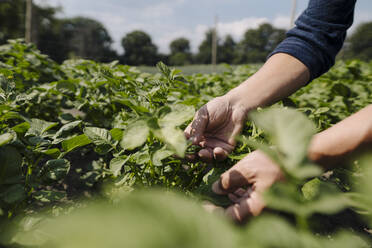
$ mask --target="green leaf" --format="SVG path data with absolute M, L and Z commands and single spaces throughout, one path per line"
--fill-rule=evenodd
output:
M 55 160 L 51 160 L 47 161 L 42 170 L 43 177 L 48 181 L 48 180 L 57 181 L 63 179 L 68 173 L 70 169 L 70 163 L 68 160 L 64 159 L 53 159 Z
M 146 121 L 142 120 L 140 120 L 133 123 L 127 127 L 123 134 L 123 137 L 120 144 L 124 149 L 132 150 L 138 147 L 143 145 L 145 143 L 150 131 Z
M 30 124 L 28 122 L 24 122 L 22 123 L 17 125 L 12 128 L 12 130 L 13 130 L 17 133 L 22 134 L 26 133 L 29 128 L 30 128 Z
M 347 248 L 351 247 L 356 248 L 368 248 L 371 246 L 363 238 L 354 233 L 343 231 L 341 231 L 341 232 L 334 235 L 333 234 L 331 239 L 327 238 L 324 238 L 321 243 L 318 247 L 337 248 Z
M 176 105 L 172 107 L 172 111 L 161 118 L 159 120 L 159 125 L 163 127 L 167 126 L 174 127 L 179 126 L 183 124 L 187 121 L 193 118 L 195 111 L 194 107 L 189 106 L 185 105 Z
M 96 145 L 98 146 L 101 145 L 111 145 L 113 142 L 112 136 L 108 130 L 102 128 L 92 127 L 86 127 L 84 130 L 85 135 Z
M 15 119 L 24 119 L 23 116 L 22 116 L 18 113 L 16 112 L 10 111 L 2 115 L 1 116 L 0 120 L 3 121 L 5 121 Z
M 122 167 L 130 158 L 130 156 L 120 156 L 122 157 L 113 158 L 110 162 L 110 171 L 113 173 L 114 177 L 120 176 Z
M 116 141 L 121 141 L 123 136 L 123 130 L 118 128 L 113 128 L 115 129 L 111 129 L 110 131 L 112 138 Z
M 161 147 L 163 148 L 157 150 L 152 156 L 152 163 L 156 166 L 162 166 L 162 160 L 174 154 L 174 152 L 169 150 L 165 147 Z
M 34 235 L 24 232 L 19 232 L 15 241 L 25 246 L 29 244 L 35 244 L 35 239 L 44 236 L 44 247 L 80 247 L 84 248 L 89 247 L 93 248 L 102 247 L 119 247 L 142 248 L 149 247 L 160 248 L 179 247 L 182 242 L 182 247 L 202 248 L 235 247 L 245 247 L 238 244 L 240 237 L 235 229 L 223 219 L 207 213 L 197 204 L 191 200 L 181 195 L 180 196 L 162 191 L 143 192 L 139 191 L 132 194 L 120 191 L 114 195 L 115 205 L 104 202 L 97 202 L 86 207 L 80 208 L 68 215 L 61 214 L 58 218 L 49 219 L 31 230 Z M 156 222 L 156 228 L 153 227 Z
M 26 195 L 24 187 L 22 184 L 16 184 L 6 188 L 5 191 L 1 192 L 0 195 L 1 200 L 8 204 L 13 204 L 18 203 L 26 199 Z
M 128 107 L 138 114 L 147 113 L 149 113 L 149 111 L 146 107 L 142 106 L 138 103 L 135 101 L 131 99 L 122 98 L 116 97 L 117 98 L 113 98 L 113 101 L 117 102 L 124 105 Z
M 5 145 L 9 143 L 13 140 L 14 136 L 13 134 L 9 133 L 5 133 L 1 135 L 0 136 L 0 147 Z
M 162 62 L 158 62 L 156 65 L 157 69 L 167 78 L 169 78 L 171 73 L 171 71 L 169 67 L 167 66 Z
M 254 218 L 244 232 L 243 240 L 248 243 L 253 245 L 251 246 L 254 247 L 266 248 L 273 247 L 292 248 L 305 247 L 309 247 L 311 246 L 306 246 L 301 238 L 301 234 L 295 228 L 282 218 L 275 216 L 271 215 L 267 215 L 258 218 Z
M 76 92 L 76 88 L 75 84 L 69 81 L 65 80 L 63 81 L 61 81 L 57 83 L 56 89 L 62 93 L 74 93 Z
M 268 135 L 273 144 L 275 144 L 279 152 L 280 156 L 281 164 L 290 172 L 300 165 L 307 157 L 307 152 L 310 141 L 316 130 L 314 125 L 304 114 L 292 109 L 282 109 L 272 108 L 259 112 L 251 113 L 250 116 L 253 121 Z
M 55 159 L 57 159 L 60 155 L 61 153 L 59 149 L 57 148 L 53 148 L 51 149 L 47 149 L 49 150 L 42 151 L 42 153 L 51 157 Z
M 55 139 L 59 137 L 67 134 L 76 127 L 83 121 L 79 120 L 77 121 L 71 122 L 62 126 L 57 132 L 54 136 L 54 140 Z
M 265 193 L 265 200 L 268 207 L 290 213 L 294 213 L 299 216 L 306 217 L 310 216 L 315 213 L 330 214 L 335 214 L 351 205 L 347 196 L 330 183 L 323 182 L 316 185 L 320 188 L 312 191 L 308 188 L 305 188 L 307 197 L 314 197 L 308 200 L 307 200 L 301 192 L 299 191 L 297 186 L 293 184 L 289 184 L 279 183 L 273 186 L 269 191 Z
M 65 140 L 62 142 L 62 146 L 63 150 L 67 153 L 70 152 L 75 149 L 89 144 L 93 142 L 84 134 L 81 135 L 77 136 L 76 136 L 72 138 Z
M 58 124 L 59 123 L 53 122 L 48 122 L 43 120 L 37 119 L 33 118 L 35 119 L 31 119 L 30 126 L 26 134 L 26 136 L 32 135 L 35 136 L 43 136 L 44 133 Z
M 144 147 L 144 148 L 137 152 L 133 155 L 132 156 L 133 159 L 135 159 L 136 164 L 141 165 L 148 163 L 151 159 L 149 152 L 148 147 Z
M 168 147 L 175 151 L 176 154 L 180 157 L 184 157 L 187 147 L 187 142 L 184 134 L 183 131 L 173 127 L 168 126 L 163 128 L 159 130 L 155 130 L 153 131 L 154 133 L 157 137 L 168 145 Z
M 309 181 L 305 184 L 304 185 L 301 190 L 302 190 L 303 196 L 304 194 L 305 199 L 310 200 L 314 199 L 317 195 L 318 196 L 320 188 L 320 184 L 323 183 L 317 178 L 315 178 Z
M 0 185 L 5 184 L 17 182 L 22 178 L 22 169 L 21 171 L 22 163 L 22 159 L 21 155 L 17 150 L 16 148 L 10 146 L 6 146 L 4 147 L 0 147 Z
M 100 144 L 102 145 L 98 145 L 94 147 L 94 151 L 100 155 L 104 155 L 109 153 L 109 152 L 113 150 L 113 149 L 112 145 L 108 144 Z
M 41 202 L 45 203 L 49 203 L 59 201 L 66 196 L 66 193 L 62 192 L 53 191 L 43 190 L 39 190 L 41 191 L 37 191 L 33 194 L 33 198 Z

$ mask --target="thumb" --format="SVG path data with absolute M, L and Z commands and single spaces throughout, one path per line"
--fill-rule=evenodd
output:
M 226 172 L 221 175 L 220 179 L 213 184 L 212 189 L 216 194 L 226 194 L 230 192 L 232 192 L 241 187 L 248 186 L 249 182 L 245 176 L 240 172 L 239 171 L 238 166 L 234 166 Z

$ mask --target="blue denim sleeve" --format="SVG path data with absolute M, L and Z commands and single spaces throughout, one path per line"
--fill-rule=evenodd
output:
M 278 53 L 286 53 L 297 58 L 310 69 L 310 81 L 320 76 L 327 71 L 334 65 L 336 56 L 342 47 L 346 36 L 347 29 L 352 25 L 356 0 L 310 0 L 308 7 L 295 22 L 295 27 L 287 32 L 287 37 L 269 56 Z

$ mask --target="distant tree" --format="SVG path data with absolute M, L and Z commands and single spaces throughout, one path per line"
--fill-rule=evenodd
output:
M 227 35 L 225 38 L 224 42 L 222 44 L 219 48 L 218 53 L 218 62 L 221 63 L 226 63 L 230 64 L 234 63 L 235 58 L 237 54 L 236 53 L 236 49 L 237 45 L 236 43 L 231 35 Z
M 152 41 L 151 37 L 146 33 L 142 31 L 137 30 L 127 34 L 122 40 L 122 45 L 124 49 L 124 55 L 122 59 L 122 63 L 133 65 L 155 65 L 159 59 L 156 45 Z
M 170 47 L 171 53 L 169 59 L 169 63 L 172 65 L 184 65 L 191 64 L 192 60 L 192 58 L 190 50 L 190 41 L 185 38 L 178 38 L 170 43 Z
M 157 60 L 156 62 L 160 61 L 166 64 L 169 64 L 169 59 L 170 55 L 168 54 L 159 53 L 158 55 L 157 53 Z
M 87 59 L 97 60 L 101 62 L 108 62 L 113 60 L 117 58 L 116 52 L 111 49 L 112 40 L 108 32 L 104 26 L 99 22 L 95 20 L 89 18 L 79 17 L 74 18 L 61 20 L 59 25 L 58 30 L 60 30 L 61 38 L 65 44 L 64 50 L 68 52 L 68 56 L 71 58 L 75 57 Z
M 0 43 L 5 43 L 7 39 L 23 38 L 25 35 L 25 24 L 26 0 L 0 0 Z M 41 7 L 37 5 L 33 4 L 32 27 L 32 40 L 37 45 L 41 35 L 43 35 L 47 27 L 54 23 L 54 20 L 56 20 L 55 15 L 60 9 L 51 7 Z
M 112 40 L 107 31 L 100 22 L 86 18 L 59 19 L 55 16 L 60 10 L 59 8 L 47 7 L 43 7 L 33 4 L 33 19 L 32 40 L 43 53 L 47 54 L 53 59 L 60 62 L 72 56 L 75 57 L 87 58 L 105 62 L 117 59 L 116 52 L 111 49 Z M 25 0 L 1 0 L 0 5 L 0 43 L 5 43 L 7 39 L 23 38 L 25 33 L 25 8 L 26 4 Z
M 251 63 L 264 62 L 267 56 L 281 41 L 285 39 L 285 30 L 276 28 L 270 24 L 266 23 L 261 25 L 256 29 L 251 29 L 247 30 L 238 46 L 239 51 L 238 52 L 239 56 L 237 58 L 236 63 Z
M 37 46 L 43 54 L 48 54 L 54 61 L 61 62 L 67 58 L 68 52 L 68 48 L 62 34 L 60 29 L 59 29 L 61 21 L 55 16 L 61 9 L 49 8 L 38 8 L 34 13 L 34 20 L 38 23 L 37 30 L 33 30 L 33 34 L 37 33 L 37 38 L 33 40 L 37 42 Z
M 13 0 L 11 1 L 0 2 L 0 43 L 2 44 L 6 42 L 6 40 L 11 39 L 24 37 L 24 33 L 25 29 L 24 25 L 25 7 L 25 0 Z
M 211 62 L 211 56 L 212 42 L 213 32 L 212 30 L 208 30 L 205 34 L 205 38 L 202 42 L 199 47 L 199 50 L 195 57 L 196 63 L 201 64 L 210 64 Z
M 372 22 L 368 22 L 366 23 L 360 24 L 348 40 L 348 45 L 346 50 L 346 54 L 345 54 L 347 58 L 357 58 L 359 59 L 369 61 L 367 60 L 372 60 Z
M 182 53 L 190 53 L 190 43 L 188 39 L 184 38 L 180 38 L 173 40 L 170 44 L 170 46 L 171 54 Z
M 172 65 L 179 66 L 184 65 L 188 65 L 192 63 L 191 54 L 181 53 L 177 53 L 172 55 L 169 57 L 169 64 Z

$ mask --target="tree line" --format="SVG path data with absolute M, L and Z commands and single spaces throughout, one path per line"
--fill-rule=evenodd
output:
M 196 53 L 192 53 L 189 40 L 183 36 L 172 41 L 169 46 L 170 54 L 163 54 L 159 52 L 150 35 L 143 31 L 139 30 L 132 31 L 124 36 L 120 41 L 125 53 L 119 54 L 112 47 L 113 40 L 104 25 L 93 19 L 84 17 L 66 18 L 57 18 L 56 15 L 61 9 L 50 7 L 42 7 L 34 4 L 33 10 L 33 33 L 32 40 L 43 53 L 47 54 L 53 59 L 59 62 L 72 58 L 79 58 L 90 59 L 102 62 L 117 60 L 124 64 L 135 65 L 153 65 L 160 60 L 170 65 L 211 64 L 213 30 L 208 30 Z M 228 35 L 217 40 L 217 62 L 232 64 L 261 63 L 265 61 L 266 57 L 285 37 L 285 30 L 274 27 L 270 24 L 266 23 L 254 29 L 248 29 L 240 41 L 235 41 L 232 36 Z M 4 44 L 9 39 L 24 37 L 25 29 L 25 17 L 26 5 L 25 0 L 0 0 L 0 44 Z M 348 38 L 342 54 L 342 59 L 357 58 L 364 60 L 372 60 L 372 22 L 359 25 L 353 34 Z

